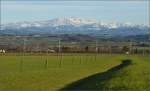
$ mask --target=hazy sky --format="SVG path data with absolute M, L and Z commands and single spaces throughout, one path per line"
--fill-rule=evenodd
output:
M 97 19 L 106 22 L 114 22 L 112 21 L 119 22 L 129 22 L 135 24 L 144 24 L 148 25 L 149 21 L 149 2 L 147 1 L 116 1 L 78 1 L 80 0 L 76 1 L 44 1 L 40 0 L 42 1 L 2 1 L 1 4 L 1 22 L 4 23 L 14 22 L 23 21 L 32 21 L 49 20 L 54 18 L 63 17 L 75 17 L 80 18 Z

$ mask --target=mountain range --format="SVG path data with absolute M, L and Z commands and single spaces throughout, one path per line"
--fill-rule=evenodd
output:
M 106 23 L 96 20 L 89 19 L 71 18 L 57 18 L 55 19 L 44 21 L 24 22 L 18 22 L 14 23 L 2 24 L 0 26 L 0 35 L 39 35 L 41 36 L 48 35 L 70 34 L 79 34 L 95 36 L 116 36 L 126 36 L 145 35 L 150 34 L 150 27 L 145 25 L 135 25 L 128 23 L 118 23 L 114 22 L 110 23 Z

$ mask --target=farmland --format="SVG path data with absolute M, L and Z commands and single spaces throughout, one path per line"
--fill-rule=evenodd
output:
M 53 53 L 55 54 L 17 54 L 11 53 L 13 54 L 1 54 L 0 59 L 0 91 L 42 91 L 65 90 L 102 90 L 106 91 L 127 90 L 133 91 L 135 90 L 142 91 L 144 88 L 144 91 L 149 91 L 150 80 L 149 75 L 150 77 L 150 56 L 148 55 L 135 55 L 113 54 L 80 54 L 82 53 L 59 54 Z M 124 61 L 129 61 L 129 64 L 124 64 Z

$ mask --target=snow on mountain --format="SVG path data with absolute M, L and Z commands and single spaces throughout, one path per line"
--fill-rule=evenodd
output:
M 28 22 L 24 22 L 10 23 L 3 25 L 1 26 L 4 27 L 8 27 L 6 28 L 11 27 L 17 27 L 15 28 L 21 27 L 25 28 L 26 27 L 36 27 L 51 26 L 55 26 L 53 27 L 64 25 L 71 25 L 75 26 L 90 25 L 94 25 L 96 26 L 97 24 L 97 27 L 102 27 L 100 26 L 111 28 L 115 28 L 119 27 L 119 24 L 115 23 L 116 22 L 110 23 L 106 23 L 94 20 L 87 19 L 73 18 L 57 18 L 55 19 L 54 19 L 46 21 L 42 21 Z M 130 25 L 126 23 L 123 25 L 127 26 Z
M 55 26 L 68 25 L 78 26 L 87 25 L 93 25 L 91 24 L 100 25 L 97 27 L 102 26 L 106 26 L 112 28 L 110 27 L 114 28 L 117 27 L 115 23 L 106 23 L 94 20 L 90 19 L 92 20 L 88 19 L 85 19 L 75 18 L 58 18 L 54 19 L 46 21 L 42 21 L 28 22 L 24 22 L 10 23 L 3 25 L 1 26 L 8 27 L 36 27 L 49 26 L 53 26 L 57 27 Z
M 69 24 L 77 26 L 79 25 L 86 24 L 92 24 L 98 22 L 93 20 L 88 20 L 76 18 L 56 18 L 58 19 L 54 19 L 50 21 L 51 23 L 58 26 L 61 25 L 71 25 Z
M 145 34 L 150 34 L 150 27 L 143 25 L 133 25 L 130 23 L 115 23 L 117 22 L 106 23 L 101 21 L 95 20 L 75 18 L 70 17 L 72 18 L 58 18 L 50 20 L 44 21 L 25 22 L 10 23 L 1 25 L 0 26 L 0 30 L 4 30 L 5 31 L 0 31 L 0 34 L 37 34 L 35 33 L 42 34 L 55 34 L 64 33 L 62 34 L 69 33 L 75 33 L 81 34 L 79 33 L 86 34 L 101 35 L 105 34 L 114 35 L 128 35 Z M 111 30 L 115 30 L 116 31 L 111 31 Z

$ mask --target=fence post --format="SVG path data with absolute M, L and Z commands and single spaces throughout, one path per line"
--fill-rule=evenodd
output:
M 20 69 L 19 67 L 21 73 L 23 70 L 23 57 L 22 55 L 20 62 Z
M 60 55 L 60 59 L 59 66 L 61 69 L 62 65 L 62 52 Z
M 80 65 L 82 62 L 81 55 L 79 55 L 80 59 Z
M 49 68 L 48 67 L 48 60 L 46 58 L 45 63 L 45 69 Z

